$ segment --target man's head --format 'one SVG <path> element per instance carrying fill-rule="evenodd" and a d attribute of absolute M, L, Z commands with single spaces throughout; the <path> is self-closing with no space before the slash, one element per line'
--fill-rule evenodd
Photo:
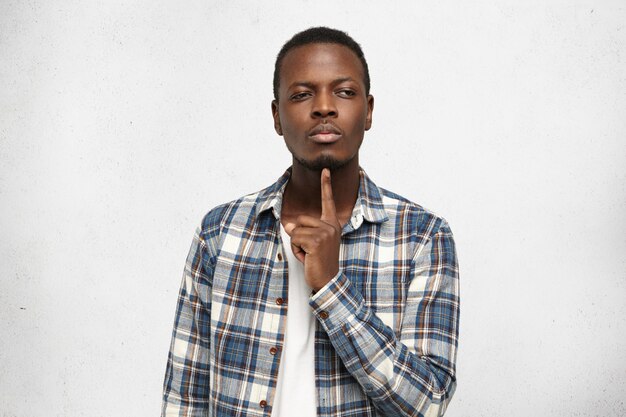
<path fill-rule="evenodd" d="M 281 66 L 287 53 L 298 47 L 310 44 L 319 43 L 335 44 L 345 46 L 353 52 L 361 62 L 363 73 L 363 81 L 366 88 L 366 94 L 370 93 L 370 78 L 368 66 L 362 50 L 359 44 L 345 32 L 325 27 L 313 27 L 296 34 L 288 41 L 283 46 L 276 57 L 273 79 L 273 92 L 275 100 L 279 100 L 278 90 L 279 92 Z"/>
<path fill-rule="evenodd" d="M 293 164 L 311 170 L 320 170 L 325 167 L 335 170 L 347 166 L 358 169 L 358 152 L 366 131 L 371 125 L 374 98 L 369 94 L 369 77 L 362 51 L 356 42 L 343 32 L 325 28 L 314 28 L 298 34 L 285 44 L 277 58 L 275 78 L 275 98 L 272 103 L 272 111 L 276 133 L 283 136 L 288 149 L 293 154 Z"/>

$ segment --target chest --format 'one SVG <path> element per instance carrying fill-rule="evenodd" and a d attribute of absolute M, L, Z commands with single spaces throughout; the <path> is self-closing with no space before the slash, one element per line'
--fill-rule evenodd
<path fill-rule="evenodd" d="M 288 309 L 288 277 L 287 252 L 292 249 L 282 241 L 278 221 L 271 219 L 250 227 L 230 230 L 223 236 L 214 268 L 212 299 L 212 322 L 216 327 L 225 326 L 248 329 L 253 326 L 269 338 L 279 333 Z M 342 236 L 340 255 L 340 269 L 362 295 L 367 306 L 376 312 L 386 324 L 398 332 L 410 278 L 411 266 L 414 248 L 406 238 L 393 227 L 383 224 L 372 224 L 365 222 L 357 229 Z"/>

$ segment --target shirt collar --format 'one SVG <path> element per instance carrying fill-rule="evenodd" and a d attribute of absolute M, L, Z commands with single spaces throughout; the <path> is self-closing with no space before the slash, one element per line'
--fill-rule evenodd
<path fill-rule="evenodd" d="M 350 222 L 351 222 L 354 229 L 358 228 L 364 219 L 372 223 L 381 223 L 387 221 L 388 217 L 385 211 L 380 190 L 367 175 L 363 169 L 360 169 L 360 184 L 357 198 Z M 275 218 L 279 220 L 282 204 L 282 200 L 285 188 L 291 175 L 291 168 L 288 168 L 282 176 L 273 184 L 260 192 L 257 202 L 257 211 L 258 215 L 271 209 Z"/>

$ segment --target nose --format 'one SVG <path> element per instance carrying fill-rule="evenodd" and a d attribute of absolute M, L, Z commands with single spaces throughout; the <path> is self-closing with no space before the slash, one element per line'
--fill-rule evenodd
<path fill-rule="evenodd" d="M 316 94 L 313 102 L 312 113 L 312 118 L 318 118 L 337 117 L 337 110 L 334 99 L 333 95 L 325 92 L 321 92 Z"/>

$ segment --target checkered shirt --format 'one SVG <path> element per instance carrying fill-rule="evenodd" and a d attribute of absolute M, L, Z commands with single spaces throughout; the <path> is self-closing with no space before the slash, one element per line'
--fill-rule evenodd
<path fill-rule="evenodd" d="M 315 361 L 315 382 L 317 393 L 317 413 L 319 417 L 364 416 L 442 416 L 456 388 L 455 362 L 458 342 L 459 306 L 458 266 L 452 232 L 444 219 L 397 195 L 378 187 L 361 171 L 359 194 L 349 222 L 343 227 L 340 254 L 340 272 L 325 286 L 310 297 L 309 303 L 316 318 Z M 195 235 L 186 263 L 179 295 L 164 384 L 162 416 L 271 416 L 276 387 L 288 310 L 288 268 L 280 231 L 280 212 L 283 193 L 290 176 L 289 169 L 275 184 L 261 191 L 215 208 L 205 216 Z"/>

